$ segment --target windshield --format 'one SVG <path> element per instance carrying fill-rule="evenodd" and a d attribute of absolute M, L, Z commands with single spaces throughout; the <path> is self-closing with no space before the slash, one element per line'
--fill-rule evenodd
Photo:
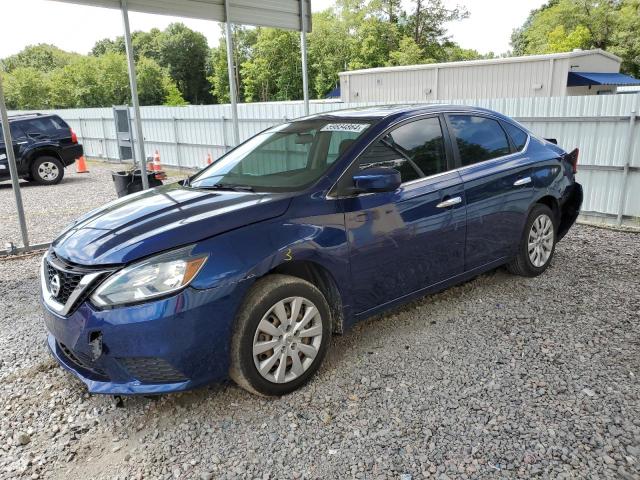
<path fill-rule="evenodd" d="M 188 186 L 200 188 L 235 189 L 253 191 L 289 191 L 302 189 L 310 185 L 320 178 L 343 152 L 368 128 L 371 124 L 352 120 L 341 122 L 333 120 L 312 119 L 297 121 L 279 126 L 257 135 L 227 154 L 191 179 Z"/>

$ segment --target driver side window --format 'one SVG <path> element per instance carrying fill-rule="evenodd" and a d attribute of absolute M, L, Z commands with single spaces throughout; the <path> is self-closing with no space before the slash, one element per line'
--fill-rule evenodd
<path fill-rule="evenodd" d="M 360 170 L 373 167 L 390 167 L 400 171 L 402 183 L 443 172 L 447 170 L 445 148 L 441 125 L 438 117 L 431 117 L 404 124 L 391 131 L 372 145 L 359 157 L 358 161 Z"/>

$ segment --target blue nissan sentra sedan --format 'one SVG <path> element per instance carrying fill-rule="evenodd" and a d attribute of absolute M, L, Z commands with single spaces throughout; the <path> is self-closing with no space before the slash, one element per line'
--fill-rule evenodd
<path fill-rule="evenodd" d="M 379 107 L 347 110 L 306 117 L 261 132 L 187 180 L 127 196 L 81 217 L 57 238 L 41 262 L 41 290 L 49 348 L 60 364 L 80 378 L 94 394 L 155 394 L 189 389 L 230 377 L 246 390 L 263 395 L 283 395 L 305 384 L 320 366 L 334 333 L 341 333 L 362 319 L 425 294 L 440 290 L 502 265 L 517 275 L 536 276 L 545 271 L 553 256 L 555 246 L 576 220 L 582 201 L 582 189 L 575 179 L 578 151 L 568 153 L 503 115 L 479 108 L 440 105 Z"/>

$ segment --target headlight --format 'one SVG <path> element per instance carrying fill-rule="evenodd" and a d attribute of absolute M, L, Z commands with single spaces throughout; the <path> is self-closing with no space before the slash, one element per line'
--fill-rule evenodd
<path fill-rule="evenodd" d="M 175 292 L 187 286 L 197 274 L 208 258 L 206 255 L 192 255 L 193 246 L 184 248 L 159 255 L 129 266 L 114 274 L 98 287 L 91 297 L 92 302 L 98 306 L 111 306 L 135 303 L 162 296 Z"/>

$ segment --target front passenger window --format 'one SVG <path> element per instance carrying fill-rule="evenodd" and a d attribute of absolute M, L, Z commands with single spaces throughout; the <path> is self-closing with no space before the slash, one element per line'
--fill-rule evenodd
<path fill-rule="evenodd" d="M 439 119 L 435 116 L 402 125 L 391 131 L 377 141 L 359 157 L 358 162 L 360 171 L 367 168 L 384 166 L 395 168 L 400 172 L 402 183 L 446 171 L 446 157 L 443 137 Z"/>

